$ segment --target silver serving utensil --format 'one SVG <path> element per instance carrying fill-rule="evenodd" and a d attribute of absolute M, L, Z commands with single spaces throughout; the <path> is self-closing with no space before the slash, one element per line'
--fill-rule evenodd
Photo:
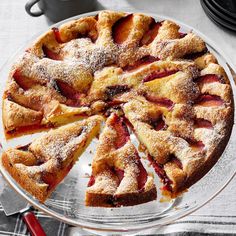
<path fill-rule="evenodd" d="M 2 186 L 0 186 L 0 201 L 1 203 L 6 216 L 10 216 L 16 214 L 16 213 L 20 213 L 23 221 L 24 221 L 28 229 L 32 236 L 46 236 L 46 234 L 43 229 L 38 220 L 31 209 L 30 205 L 17 193 L 9 186 L 3 178 L 2 179 L 1 177 L 0 182 Z"/>

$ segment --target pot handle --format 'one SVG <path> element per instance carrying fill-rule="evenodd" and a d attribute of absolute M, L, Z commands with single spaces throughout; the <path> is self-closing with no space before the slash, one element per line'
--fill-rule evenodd
<path fill-rule="evenodd" d="M 42 10 L 39 10 L 35 12 L 32 12 L 31 9 L 33 6 L 34 5 L 41 0 L 30 0 L 26 3 L 25 8 L 26 12 L 31 16 L 35 17 L 42 16 L 40 15 L 44 14 Z"/>

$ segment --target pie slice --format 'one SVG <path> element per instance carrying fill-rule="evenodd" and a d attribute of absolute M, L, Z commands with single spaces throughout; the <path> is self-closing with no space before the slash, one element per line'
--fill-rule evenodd
<path fill-rule="evenodd" d="M 27 191 L 36 197 L 40 202 L 44 202 L 50 195 L 57 186 L 65 177 L 78 159 L 78 158 L 84 151 L 93 138 L 97 135 L 100 129 L 100 125 L 102 120 L 101 116 L 96 115 L 84 120 L 75 122 L 50 131 L 44 135 L 36 139 L 31 143 L 25 146 L 21 146 L 16 148 L 11 148 L 5 151 L 2 156 L 2 164 L 15 180 Z"/>
<path fill-rule="evenodd" d="M 171 109 L 165 108 L 163 110 L 162 104 L 148 101 L 144 98 L 137 98 L 132 100 L 124 105 L 125 116 L 129 120 L 136 135 L 147 154 L 149 160 L 155 171 L 163 182 L 163 193 L 174 198 L 184 191 L 202 177 L 214 164 L 218 159 L 217 153 L 222 151 L 227 141 L 227 134 L 231 128 L 226 125 L 222 120 L 227 121 L 231 121 L 231 109 L 225 101 L 224 105 L 212 100 L 210 94 L 207 98 L 202 98 L 203 105 L 196 105 L 196 107 L 191 107 L 190 105 L 176 104 Z M 213 111 L 212 107 L 216 109 L 217 114 L 208 113 L 209 108 Z M 196 108 L 201 109 L 205 108 L 205 112 L 201 113 Z M 203 106 L 208 102 L 208 106 Z M 211 148 L 214 143 L 215 148 Z"/>
<path fill-rule="evenodd" d="M 130 206 L 151 201 L 156 199 L 157 195 L 152 175 L 148 174 L 141 162 L 137 151 L 131 142 L 128 130 L 122 118 L 121 118 L 113 112 L 107 120 L 105 127 L 100 136 L 96 153 L 92 163 L 92 173 L 86 193 L 86 206 L 105 207 L 109 207 Z"/>

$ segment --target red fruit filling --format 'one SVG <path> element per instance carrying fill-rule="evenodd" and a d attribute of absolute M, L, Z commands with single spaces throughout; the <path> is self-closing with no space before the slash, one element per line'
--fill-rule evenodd
<path fill-rule="evenodd" d="M 95 183 L 95 178 L 92 174 L 90 177 L 90 179 L 87 186 L 90 187 L 94 185 Z"/>
<path fill-rule="evenodd" d="M 36 84 L 34 83 L 36 82 L 32 81 L 32 79 L 23 75 L 22 74 L 19 69 L 16 69 L 13 75 L 13 77 L 17 84 L 24 90 L 26 90 L 30 88 L 34 85 Z"/>
<path fill-rule="evenodd" d="M 58 53 L 54 52 L 45 46 L 43 46 L 42 49 L 45 56 L 46 57 L 53 60 L 62 60 L 61 54 L 60 56 Z"/>
<path fill-rule="evenodd" d="M 138 183 L 138 187 L 139 191 L 145 190 L 144 189 L 148 176 L 147 172 L 141 162 L 139 156 L 138 158 L 138 165 L 139 173 L 137 179 Z"/>
<path fill-rule="evenodd" d="M 113 168 L 112 171 L 118 178 L 119 180 L 119 185 L 122 180 L 124 176 L 124 170 L 117 168 Z"/>
<path fill-rule="evenodd" d="M 130 72 L 140 68 L 143 66 L 150 64 L 153 62 L 158 61 L 159 59 L 159 58 L 151 56 L 146 56 L 137 61 L 132 65 L 128 65 L 123 68 L 124 71 L 130 71 Z"/>
<path fill-rule="evenodd" d="M 145 33 L 143 37 L 140 42 L 140 46 L 147 45 L 148 45 L 155 39 L 158 34 L 159 29 L 161 26 L 161 22 L 155 22 L 155 20 L 153 20 L 149 27 L 149 30 L 146 32 Z"/>
<path fill-rule="evenodd" d="M 177 72 L 179 71 L 177 70 L 167 70 L 160 72 L 161 71 L 156 71 L 151 73 L 150 75 L 146 76 L 143 80 L 143 82 L 148 82 L 156 79 L 159 78 L 165 77 L 176 73 Z"/>
<path fill-rule="evenodd" d="M 129 133 L 127 127 L 124 122 L 123 118 L 121 118 L 117 115 L 115 113 L 113 121 L 112 122 L 111 126 L 114 127 L 115 130 L 117 134 L 117 137 L 115 141 L 115 146 L 117 149 L 125 145 L 125 144 L 130 138 Z"/>
<path fill-rule="evenodd" d="M 195 104 L 202 106 L 208 107 L 213 106 L 220 106 L 224 104 L 224 102 L 219 96 L 213 95 L 203 94 L 205 95 L 201 95 L 196 101 Z"/>
<path fill-rule="evenodd" d="M 164 186 L 163 185 L 163 190 L 172 191 L 172 187 L 171 186 L 172 182 L 168 177 L 164 169 L 163 170 L 163 165 L 159 164 L 149 155 L 148 154 L 148 159 L 153 167 L 155 171 L 162 181 Z"/>
<path fill-rule="evenodd" d="M 133 22 L 133 14 L 130 14 L 120 19 L 113 25 L 112 30 L 112 35 L 115 43 L 120 44 L 122 44 L 127 39 L 132 28 Z"/>
<path fill-rule="evenodd" d="M 207 48 L 203 50 L 204 51 L 194 53 L 186 54 L 184 57 L 184 59 L 195 60 L 197 58 L 202 56 L 208 52 Z"/>
<path fill-rule="evenodd" d="M 67 104 L 68 105 L 73 106 L 77 106 L 81 105 L 80 102 L 81 98 L 83 95 L 83 94 L 78 92 L 72 87 L 68 84 L 63 81 L 57 80 L 58 81 L 54 81 L 54 87 L 60 94 L 68 99 Z"/>
<path fill-rule="evenodd" d="M 195 142 L 190 142 L 190 144 L 191 148 L 197 151 L 203 150 L 205 146 L 203 142 L 201 141 L 197 141 Z"/>
<path fill-rule="evenodd" d="M 187 34 L 188 33 L 179 32 L 179 34 L 180 38 L 184 38 Z"/>
<path fill-rule="evenodd" d="M 203 76 L 202 76 L 196 79 L 196 82 L 203 83 L 210 83 L 217 82 L 221 82 L 220 78 L 218 78 L 220 77 L 214 74 L 208 74 Z"/>
<path fill-rule="evenodd" d="M 173 155 L 171 155 L 170 160 L 170 162 L 175 163 L 181 170 L 183 168 L 182 163 L 178 158 Z"/>
<path fill-rule="evenodd" d="M 63 43 L 63 41 L 61 39 L 59 29 L 55 27 L 52 28 L 52 29 L 54 33 L 56 41 L 59 43 Z"/>
<path fill-rule="evenodd" d="M 204 128 L 213 129 L 213 126 L 211 122 L 207 120 L 203 119 L 199 118 L 201 119 L 196 119 L 195 122 L 195 127 L 198 128 Z"/>
<path fill-rule="evenodd" d="M 151 121 L 151 124 L 153 128 L 157 131 L 161 130 L 165 130 L 166 129 L 166 125 L 164 120 L 161 118 L 163 117 L 159 118 L 156 120 Z"/>
<path fill-rule="evenodd" d="M 158 105 L 158 106 L 165 107 L 170 110 L 173 108 L 174 104 L 170 99 L 166 98 L 164 98 L 158 97 L 154 95 L 150 95 L 146 94 L 145 97 L 147 100 Z"/>
<path fill-rule="evenodd" d="M 106 89 L 105 93 L 108 99 L 108 100 L 112 99 L 115 95 L 127 92 L 131 89 L 127 86 L 129 85 L 115 85 L 113 86 L 108 86 Z"/>

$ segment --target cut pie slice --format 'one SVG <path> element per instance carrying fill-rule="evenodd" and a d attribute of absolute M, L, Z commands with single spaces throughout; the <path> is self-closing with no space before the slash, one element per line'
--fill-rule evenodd
<path fill-rule="evenodd" d="M 106 125 L 99 139 L 99 142 L 95 156 L 92 163 L 92 175 L 90 179 L 86 193 L 86 206 L 105 207 L 118 207 L 123 205 L 130 206 L 151 201 L 156 199 L 157 195 L 152 175 L 148 174 L 141 162 L 137 151 L 131 142 L 128 130 L 122 119 L 113 112 L 106 121 Z"/>
<path fill-rule="evenodd" d="M 102 116 L 92 116 L 90 118 L 72 123 L 50 131 L 41 137 L 36 139 L 28 145 L 15 148 L 11 148 L 5 151 L 2 156 L 2 164 L 15 180 L 27 191 L 36 197 L 39 201 L 44 202 L 56 187 L 65 177 L 91 141 L 98 133 L 100 129 L 100 125 L 102 120 Z"/>
<path fill-rule="evenodd" d="M 160 110 L 159 104 L 156 104 L 156 109 L 153 103 L 143 100 L 136 99 L 129 102 L 124 105 L 124 109 L 125 115 L 131 124 L 138 139 L 145 148 L 149 160 L 155 171 L 163 182 L 163 193 L 168 196 L 175 197 L 185 190 L 201 178 L 214 164 L 218 160 L 215 154 L 219 151 L 221 152 L 228 139 L 223 136 L 229 130 L 221 120 L 231 119 L 229 108 L 221 106 L 217 109 L 218 115 L 214 116 L 215 120 L 206 112 L 203 114 L 198 113 L 194 114 L 195 110 L 188 106 L 181 104 L 175 104 L 171 111 Z M 217 147 L 217 149 L 212 149 L 213 142 Z"/>

